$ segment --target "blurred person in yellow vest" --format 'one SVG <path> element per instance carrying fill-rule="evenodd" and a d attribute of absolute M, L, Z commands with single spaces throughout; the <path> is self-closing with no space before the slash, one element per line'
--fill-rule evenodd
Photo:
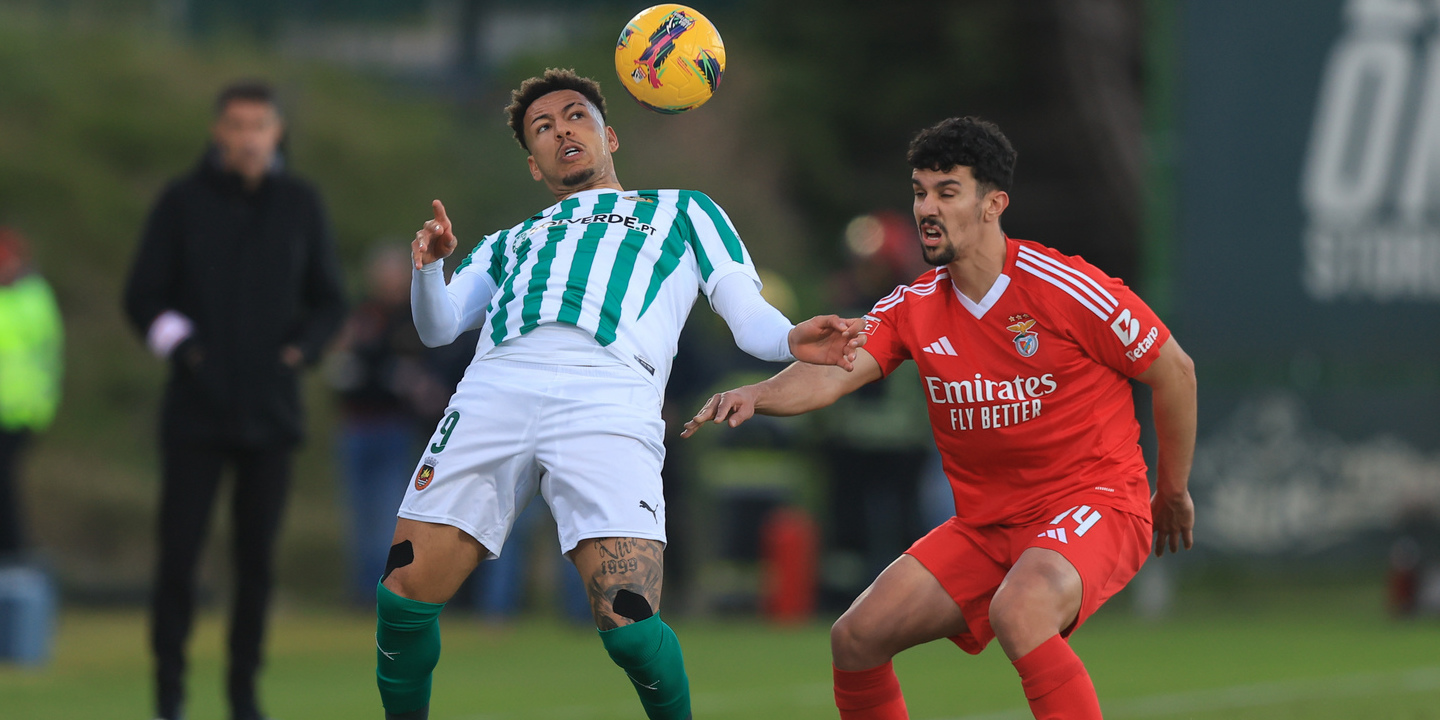
<path fill-rule="evenodd" d="M 44 430 L 53 419 L 59 399 L 62 370 L 63 329 L 59 311 L 49 285 L 30 265 L 28 247 L 24 237 L 13 229 L 0 227 L 0 562 L 16 558 L 25 548 L 19 498 L 19 465 L 22 452 L 32 433 Z"/>

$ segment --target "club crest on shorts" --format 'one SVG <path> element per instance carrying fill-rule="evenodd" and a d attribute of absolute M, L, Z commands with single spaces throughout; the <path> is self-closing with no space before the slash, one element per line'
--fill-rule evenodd
<path fill-rule="evenodd" d="M 1017 352 L 1023 357 L 1032 357 L 1038 350 L 1038 334 L 1030 330 L 1037 322 L 1027 314 L 1010 316 L 1009 320 L 1013 323 L 1005 329 L 1017 334 L 1013 339 Z"/>
<path fill-rule="evenodd" d="M 422 491 L 430 484 L 434 476 L 436 462 L 434 458 L 426 458 L 415 478 L 414 482 L 414 486 L 417 491 Z"/>

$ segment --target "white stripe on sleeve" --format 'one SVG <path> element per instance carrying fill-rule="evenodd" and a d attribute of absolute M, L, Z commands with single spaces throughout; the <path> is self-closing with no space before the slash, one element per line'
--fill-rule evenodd
<path fill-rule="evenodd" d="M 1016 264 L 1017 268 L 1028 272 L 1060 289 L 1068 294 L 1099 317 L 1102 321 L 1108 319 L 1108 313 L 1102 311 L 1079 293 L 1071 283 L 1059 279 L 1017 257 Z"/>

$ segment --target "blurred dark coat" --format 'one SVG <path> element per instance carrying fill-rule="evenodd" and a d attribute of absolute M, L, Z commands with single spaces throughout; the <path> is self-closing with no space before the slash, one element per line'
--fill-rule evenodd
<path fill-rule="evenodd" d="M 314 187 L 280 169 L 269 173 L 255 192 L 246 191 L 239 175 L 223 171 L 211 152 L 191 174 L 171 182 L 150 214 L 125 292 L 125 311 L 143 339 L 155 317 L 172 308 L 194 321 L 194 334 L 173 351 L 162 417 L 163 429 L 173 437 L 253 445 L 299 441 L 304 427 L 297 371 L 281 363 L 281 348 L 292 344 L 302 350 L 307 364 L 316 361 L 344 318 L 345 304 L 338 259 L 321 198 Z"/>

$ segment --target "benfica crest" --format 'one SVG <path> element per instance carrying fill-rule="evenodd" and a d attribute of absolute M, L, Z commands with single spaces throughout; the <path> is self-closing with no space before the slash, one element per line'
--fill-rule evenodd
<path fill-rule="evenodd" d="M 1032 357 L 1038 350 L 1038 334 L 1030 331 L 1036 323 L 1034 319 L 1024 314 L 1009 318 L 1015 323 L 1010 325 L 1005 329 L 1017 334 L 1013 339 L 1017 352 L 1023 357 Z"/>

